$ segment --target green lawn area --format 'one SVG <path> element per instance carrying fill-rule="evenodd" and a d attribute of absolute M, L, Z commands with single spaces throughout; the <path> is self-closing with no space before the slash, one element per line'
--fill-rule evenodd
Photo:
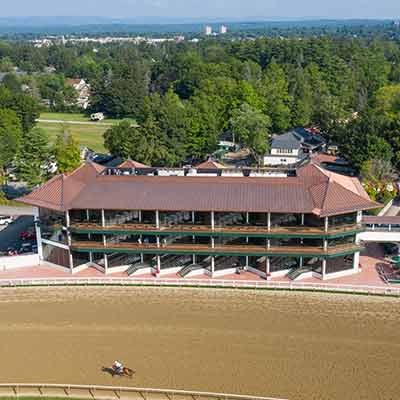
<path fill-rule="evenodd" d="M 97 152 L 105 152 L 103 134 L 110 126 L 98 124 L 90 125 L 82 125 L 70 124 L 66 123 L 62 124 L 42 122 L 38 122 L 37 126 L 43 129 L 47 133 L 50 140 L 50 143 L 54 142 L 57 135 L 62 129 L 62 125 L 66 126 L 72 135 L 78 140 L 80 144 L 89 148 Z"/>
<path fill-rule="evenodd" d="M 77 113 L 53 113 L 48 112 L 40 114 L 40 119 L 46 120 L 65 121 L 62 123 L 38 122 L 37 126 L 45 130 L 49 136 L 50 142 L 53 142 L 60 131 L 63 125 L 68 127 L 69 131 L 74 135 L 81 145 L 88 147 L 88 148 L 97 152 L 105 152 L 103 137 L 103 133 L 110 127 L 110 125 L 119 123 L 122 120 L 114 119 L 106 119 L 100 122 L 93 122 L 86 115 Z M 82 125 L 76 124 L 76 122 L 85 122 Z M 68 121 L 75 122 L 72 124 L 68 124 Z"/>

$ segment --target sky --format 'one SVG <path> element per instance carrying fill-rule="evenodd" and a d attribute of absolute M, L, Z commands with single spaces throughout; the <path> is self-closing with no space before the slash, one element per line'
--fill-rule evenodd
<path fill-rule="evenodd" d="M 124 17 L 152 16 L 163 17 L 221 17 L 242 18 L 251 17 L 271 17 L 294 18 L 314 17 L 335 18 L 388 18 L 392 19 L 400 17 L 400 0 L 11 0 L 1 0 L 0 17 L 21 16 L 91 16 Z"/>

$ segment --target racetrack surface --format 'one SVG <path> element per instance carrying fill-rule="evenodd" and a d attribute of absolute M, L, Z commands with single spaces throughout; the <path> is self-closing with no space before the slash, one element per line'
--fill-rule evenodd
<path fill-rule="evenodd" d="M 93 384 L 183 389 L 273 396 L 291 399 L 397 399 L 400 392 L 399 368 L 400 352 L 399 336 L 400 328 L 400 303 L 398 299 L 361 296 L 263 291 L 148 288 L 36 288 L 0 289 L 0 374 L 2 382 L 31 382 Z M 137 371 L 133 379 L 113 378 L 101 372 L 101 367 L 109 364 L 118 358 Z"/>

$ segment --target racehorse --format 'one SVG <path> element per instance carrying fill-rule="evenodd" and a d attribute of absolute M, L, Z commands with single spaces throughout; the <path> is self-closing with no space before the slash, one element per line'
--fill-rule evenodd
<path fill-rule="evenodd" d="M 126 377 L 131 379 L 135 373 L 136 372 L 131 369 L 126 367 L 123 367 L 121 371 L 118 371 L 113 368 L 107 367 L 102 367 L 102 371 L 108 373 L 113 377 L 116 375 L 122 377 Z"/>

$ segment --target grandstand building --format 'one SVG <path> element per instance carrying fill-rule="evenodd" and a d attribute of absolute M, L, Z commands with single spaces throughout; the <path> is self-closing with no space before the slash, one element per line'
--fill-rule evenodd
<path fill-rule="evenodd" d="M 152 273 L 157 276 L 190 276 L 205 274 L 212 277 L 225 275 L 246 270 L 268 279 L 288 275 L 293 279 L 310 276 L 327 279 L 359 272 L 361 220 L 363 210 L 374 209 L 380 205 L 371 201 L 358 180 L 330 172 L 311 162 L 294 170 L 264 169 L 230 169 L 210 160 L 193 168 L 172 169 L 154 168 L 129 160 L 117 167 L 109 168 L 88 161 L 72 173 L 58 175 L 19 201 L 34 206 L 40 260 L 45 263 L 74 272 L 93 267 L 107 274 L 125 271 L 129 275 Z"/>

